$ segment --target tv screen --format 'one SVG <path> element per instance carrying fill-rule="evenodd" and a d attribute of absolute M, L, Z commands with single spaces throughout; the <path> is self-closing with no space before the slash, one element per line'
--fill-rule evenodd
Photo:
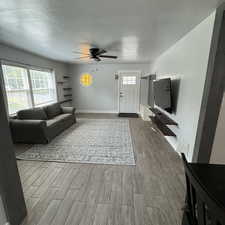
<path fill-rule="evenodd" d="M 161 79 L 154 82 L 154 97 L 155 105 L 156 105 L 161 108 L 171 113 L 172 112 L 172 108 L 171 91 L 171 79 L 169 78 L 164 78 L 166 79 Z"/>

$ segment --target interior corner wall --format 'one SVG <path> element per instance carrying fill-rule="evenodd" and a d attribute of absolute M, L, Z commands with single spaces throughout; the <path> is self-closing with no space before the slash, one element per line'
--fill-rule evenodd
<path fill-rule="evenodd" d="M 213 164 L 225 164 L 225 152 L 224 148 L 225 144 L 225 140 L 224 136 L 225 132 L 225 95 L 224 93 L 223 99 L 220 110 L 219 118 L 218 119 L 216 131 L 213 145 L 210 159 L 210 163 Z"/>
<path fill-rule="evenodd" d="M 174 95 L 175 99 L 175 111 L 171 114 L 167 114 L 179 124 L 178 128 L 174 128 L 177 138 L 169 137 L 168 141 L 175 146 L 177 151 L 185 153 L 190 162 L 192 159 L 193 153 L 199 118 L 202 98 L 208 63 L 210 49 L 215 17 L 215 11 L 210 16 L 203 21 L 168 50 L 165 52 L 157 59 L 152 67 L 152 72 L 156 73 L 157 79 L 168 77 L 172 78 L 172 84 L 175 84 Z"/>
<path fill-rule="evenodd" d="M 143 75 L 149 72 L 149 64 L 145 63 L 134 64 L 124 64 L 120 63 L 110 64 L 96 63 L 94 64 L 75 64 L 69 66 L 69 74 L 72 78 L 73 98 L 73 106 L 76 107 L 78 112 L 114 113 L 118 112 L 118 80 L 115 79 L 115 75 L 118 71 L 123 70 L 141 70 Z M 90 73 L 93 77 L 93 82 L 91 86 L 85 87 L 80 84 L 80 76 L 84 73 Z"/>
<path fill-rule="evenodd" d="M 67 73 L 68 65 L 65 63 L 63 63 L 47 59 L 48 58 L 41 57 L 31 53 L 15 48 L 7 46 L 7 45 L 0 44 L 0 60 L 2 59 L 10 61 L 17 62 L 23 64 L 27 64 L 38 67 L 43 68 L 53 69 L 55 71 L 56 81 L 61 81 L 63 80 L 63 76 L 68 74 Z M 63 92 L 62 92 L 59 87 L 58 92 L 58 100 L 60 101 L 64 99 Z"/>

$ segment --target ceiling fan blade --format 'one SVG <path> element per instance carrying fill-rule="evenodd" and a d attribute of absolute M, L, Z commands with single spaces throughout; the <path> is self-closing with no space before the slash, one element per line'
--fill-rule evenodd
<path fill-rule="evenodd" d="M 79 57 L 74 59 L 74 60 L 83 59 L 90 59 L 90 57 L 88 56 L 82 56 L 84 57 Z"/>
<path fill-rule="evenodd" d="M 106 53 L 107 51 L 103 49 L 100 49 L 98 53 L 98 55 L 100 55 Z"/>
<path fill-rule="evenodd" d="M 102 60 L 97 56 L 92 58 L 94 59 L 94 60 L 98 62 Z"/>
<path fill-rule="evenodd" d="M 99 55 L 99 57 L 104 58 L 108 58 L 115 59 L 119 58 L 117 56 L 105 55 Z"/>
<path fill-rule="evenodd" d="M 76 51 L 73 51 L 73 53 L 80 54 L 80 55 L 84 55 L 87 56 L 85 55 L 90 56 L 90 54 L 89 54 Z"/>

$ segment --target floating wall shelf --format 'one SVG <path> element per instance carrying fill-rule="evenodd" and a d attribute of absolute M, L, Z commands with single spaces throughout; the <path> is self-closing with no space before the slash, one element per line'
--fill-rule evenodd
<path fill-rule="evenodd" d="M 154 114 L 154 116 L 150 116 L 150 118 L 152 121 L 158 128 L 163 134 L 165 136 L 172 136 L 176 137 L 176 134 L 167 126 L 170 125 L 179 126 L 177 125 L 179 124 L 170 118 L 165 114 L 159 110 L 155 108 L 149 108 Z"/>
<path fill-rule="evenodd" d="M 64 100 L 63 100 L 60 102 L 61 104 L 69 102 L 72 102 L 72 88 L 67 86 L 71 86 L 69 85 L 70 79 L 69 81 L 70 77 L 70 76 L 65 75 L 64 77 L 63 75 L 63 79 L 65 79 L 61 82 L 60 83 L 62 84 L 62 88 L 63 92 Z"/>
<path fill-rule="evenodd" d="M 169 125 L 173 125 L 177 126 L 178 125 L 177 122 L 176 122 L 170 118 L 165 114 L 163 113 L 159 110 L 155 108 L 149 108 L 162 123 Z"/>
<path fill-rule="evenodd" d="M 68 100 L 64 100 L 59 103 L 63 104 L 61 103 L 71 102 L 73 100 L 71 99 L 66 99 Z"/>

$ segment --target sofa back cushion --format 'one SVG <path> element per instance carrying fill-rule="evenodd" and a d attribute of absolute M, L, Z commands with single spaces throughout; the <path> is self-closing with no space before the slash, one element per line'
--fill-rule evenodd
<path fill-rule="evenodd" d="M 46 113 L 43 108 L 36 108 L 32 109 L 28 109 L 19 111 L 17 114 L 18 119 L 25 120 L 46 120 L 48 119 Z"/>
<path fill-rule="evenodd" d="M 44 109 L 47 115 L 48 119 L 51 119 L 58 115 L 59 115 L 63 112 L 62 111 L 61 107 L 59 103 L 54 103 L 56 104 L 47 105 L 49 106 L 44 107 Z"/>

